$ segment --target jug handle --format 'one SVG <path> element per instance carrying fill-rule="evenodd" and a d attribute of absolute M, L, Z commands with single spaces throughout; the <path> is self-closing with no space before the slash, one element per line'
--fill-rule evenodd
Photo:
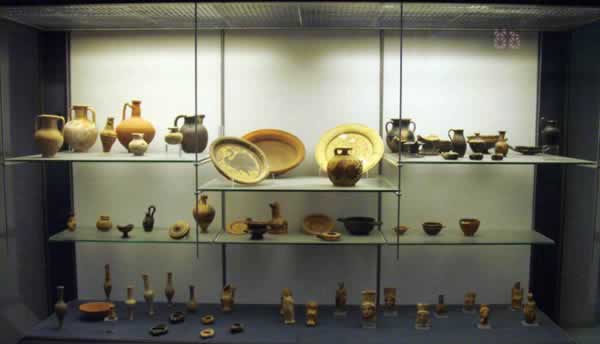
<path fill-rule="evenodd" d="M 96 112 L 94 108 L 92 107 L 88 107 L 88 111 L 90 111 L 92 113 L 93 123 L 96 124 Z"/>
<path fill-rule="evenodd" d="M 74 107 L 71 107 L 71 108 L 67 115 L 67 121 L 69 121 L 69 123 L 72 119 L 72 112 L 75 110 Z"/>
<path fill-rule="evenodd" d="M 450 134 L 451 131 L 454 135 L 454 129 L 449 129 L 448 132 L 448 136 L 451 141 L 452 141 L 452 138 Z"/>
<path fill-rule="evenodd" d="M 57 119 L 61 122 L 60 129 L 61 134 L 64 134 L 64 118 L 61 116 L 57 116 Z M 39 124 L 40 116 L 36 117 L 34 124 L 34 131 L 40 130 L 39 129 Z"/>
<path fill-rule="evenodd" d="M 409 125 L 412 124 L 413 126 L 412 132 L 414 132 L 412 133 L 416 132 L 416 123 L 414 121 L 410 121 Z M 409 129 L 410 131 L 410 128 Z"/>
<path fill-rule="evenodd" d="M 387 125 L 391 124 L 393 125 L 392 121 L 388 121 L 385 125 L 385 130 L 387 135 L 389 132 L 389 126 Z"/>
<path fill-rule="evenodd" d="M 185 115 L 179 115 L 175 118 L 174 122 L 174 126 L 177 127 L 178 120 L 181 118 L 185 118 Z"/>
<path fill-rule="evenodd" d="M 151 205 L 148 209 L 148 213 L 149 213 L 151 217 L 153 217 L 155 213 L 156 209 L 157 208 L 153 205 Z"/>
<path fill-rule="evenodd" d="M 130 103 L 126 103 L 123 105 L 122 116 L 122 120 L 125 120 L 126 118 L 126 111 L 127 107 L 129 107 L 133 109 L 132 105 Z"/>
<path fill-rule="evenodd" d="M 58 121 L 61 122 L 60 130 L 61 134 L 63 134 L 64 137 L 64 130 L 65 122 L 64 117 L 60 116 L 58 116 Z"/>

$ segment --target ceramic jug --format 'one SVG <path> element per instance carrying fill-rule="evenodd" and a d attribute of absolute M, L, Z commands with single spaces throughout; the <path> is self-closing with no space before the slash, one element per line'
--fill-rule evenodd
<path fill-rule="evenodd" d="M 268 204 L 271 208 L 272 217 L 269 223 L 268 229 L 268 233 L 273 234 L 288 234 L 288 222 L 283 217 L 281 213 L 281 208 L 278 202 Z"/>
<path fill-rule="evenodd" d="M 63 323 L 65 315 L 67 312 L 68 305 L 64 302 L 64 286 L 58 286 L 57 289 L 57 302 L 54 306 L 54 310 L 56 314 L 58 321 L 58 327 L 60 330 L 63 326 Z"/>
<path fill-rule="evenodd" d="M 143 227 L 145 232 L 150 232 L 153 230 L 154 222 L 154 215 L 156 211 L 156 207 L 154 205 L 150 205 L 152 206 L 149 206 L 143 220 Z"/>
<path fill-rule="evenodd" d="M 207 203 L 208 195 L 201 195 L 200 200 L 197 204 L 193 209 L 193 216 L 196 221 L 201 229 L 202 233 L 208 233 L 207 229 L 214 219 L 215 215 L 215 210 L 212 206 Z"/>
<path fill-rule="evenodd" d="M 466 150 L 467 143 L 465 138 L 464 135 L 464 130 L 462 129 L 450 129 L 448 132 L 448 137 L 450 138 L 452 145 L 452 150 L 457 153 L 460 157 L 464 157 Z M 451 134 L 452 131 L 452 136 Z"/>
<path fill-rule="evenodd" d="M 416 126 L 415 122 L 408 118 L 398 119 L 393 118 L 388 121 L 385 126 L 386 134 L 386 142 L 388 146 L 393 153 L 398 153 L 401 143 L 408 142 L 415 142 L 415 136 Z M 412 125 L 412 131 L 411 128 L 411 123 Z"/>
<path fill-rule="evenodd" d="M 165 136 L 165 142 L 170 145 L 175 145 L 180 144 L 183 140 L 183 136 L 182 134 L 177 127 L 168 127 L 169 131 Z"/>
<path fill-rule="evenodd" d="M 116 132 L 114 128 L 114 117 L 108 117 L 106 124 L 104 128 L 100 133 L 100 137 L 102 144 L 103 152 L 108 153 L 111 149 L 113 145 L 116 140 L 117 136 Z"/>
<path fill-rule="evenodd" d="M 335 186 L 354 186 L 361 177 L 363 169 L 362 161 L 351 156 L 349 152 L 353 149 L 340 147 L 334 149 L 334 156 L 328 161 L 327 168 L 328 177 Z"/>
<path fill-rule="evenodd" d="M 74 105 L 68 116 L 68 121 L 65 125 L 64 130 L 64 137 L 67 144 L 76 152 L 86 152 L 93 146 L 97 139 L 98 133 L 96 126 L 96 111 L 91 107 L 83 105 Z M 87 116 L 88 111 L 92 113 L 92 121 L 89 120 Z M 75 114 L 75 118 L 72 119 L 71 114 L 74 110 Z"/>
<path fill-rule="evenodd" d="M 125 148 L 129 150 L 129 142 L 133 139 L 133 133 L 142 133 L 145 141 L 149 144 L 153 139 L 155 135 L 155 128 L 149 121 L 145 120 L 141 117 L 141 101 L 137 100 L 134 100 L 130 103 L 125 103 L 122 112 L 122 120 L 117 127 L 116 131 L 118 140 Z M 131 117 L 126 120 L 126 111 L 128 107 L 131 108 Z"/>
<path fill-rule="evenodd" d="M 35 127 L 34 140 L 41 152 L 42 157 L 47 158 L 54 157 L 61 147 L 63 143 L 64 118 L 56 115 L 42 114 L 37 117 L 35 121 Z M 58 129 L 58 122 L 61 122 L 61 130 Z"/>
<path fill-rule="evenodd" d="M 499 136 L 498 140 L 495 144 L 495 153 L 500 154 L 502 154 L 505 158 L 507 154 L 509 149 L 509 148 L 506 137 L 505 138 L 506 132 L 507 131 L 499 131 Z"/>
<path fill-rule="evenodd" d="M 144 139 L 144 134 L 142 133 L 133 133 L 132 136 L 133 137 L 128 146 L 129 151 L 135 155 L 136 156 L 142 156 L 146 152 L 148 148 L 148 144 Z"/>
<path fill-rule="evenodd" d="M 200 153 L 204 151 L 207 145 L 208 139 L 208 134 L 207 130 L 203 125 L 203 119 L 206 117 L 202 113 L 195 116 L 190 116 L 180 115 L 175 118 L 174 125 L 176 128 L 179 120 L 183 118 L 184 122 L 180 129 L 183 136 L 181 144 L 182 146 L 182 150 L 186 153 Z"/>

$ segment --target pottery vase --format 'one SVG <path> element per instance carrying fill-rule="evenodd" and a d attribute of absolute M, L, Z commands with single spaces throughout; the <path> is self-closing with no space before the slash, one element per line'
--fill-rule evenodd
<path fill-rule="evenodd" d="M 460 157 L 464 157 L 466 150 L 467 144 L 466 140 L 464 136 L 464 130 L 462 129 L 450 129 L 448 132 L 448 137 L 450 138 L 452 145 L 452 150 L 457 153 Z"/>
<path fill-rule="evenodd" d="M 283 218 L 281 214 L 281 210 L 280 206 L 278 202 L 275 202 L 268 205 L 271 207 L 272 214 L 272 218 L 269 223 L 268 233 L 273 234 L 284 234 L 288 233 L 288 221 Z"/>
<path fill-rule="evenodd" d="M 134 320 L 134 313 L 137 302 L 133 296 L 133 286 L 128 286 L 127 289 L 127 298 L 125 301 L 126 309 L 127 307 L 128 320 Z"/>
<path fill-rule="evenodd" d="M 112 282 L 111 277 L 110 266 L 109 264 L 105 264 L 105 272 L 104 285 L 103 285 L 106 298 L 106 301 L 110 301 L 110 297 L 112 289 Z"/>
<path fill-rule="evenodd" d="M 544 127 L 541 132 L 541 139 L 543 152 L 549 154 L 559 154 L 559 150 L 560 138 L 561 135 L 560 130 L 557 125 L 557 121 L 553 120 L 547 120 Z"/>
<path fill-rule="evenodd" d="M 148 148 L 148 144 L 144 139 L 144 134 L 142 133 L 133 133 L 132 136 L 133 137 L 128 146 L 129 151 L 135 155 L 136 156 L 142 156 L 146 152 Z"/>
<path fill-rule="evenodd" d="M 35 121 L 35 127 L 34 140 L 36 144 L 41 152 L 41 157 L 48 158 L 54 157 L 61 147 L 64 141 L 63 135 L 64 131 L 64 118 L 60 116 L 54 115 L 42 114 L 37 117 Z M 61 130 L 58 129 L 58 122 L 61 122 Z"/>
<path fill-rule="evenodd" d="M 108 117 L 106 124 L 104 128 L 100 133 L 100 139 L 102 143 L 103 152 L 108 153 L 111 149 L 113 145 L 117 138 L 116 132 L 114 128 L 114 117 Z"/>
<path fill-rule="evenodd" d="M 168 307 L 172 307 L 173 305 L 173 298 L 175 294 L 175 291 L 173 285 L 173 273 L 168 271 L 167 276 L 167 282 L 165 290 L 165 296 L 167 299 L 168 303 Z"/>
<path fill-rule="evenodd" d="M 215 210 L 212 206 L 207 203 L 208 195 L 201 195 L 200 200 L 197 204 L 193 209 L 193 216 L 196 221 L 200 227 L 202 233 L 208 233 L 208 228 L 210 224 L 211 224 L 215 217 Z"/>
<path fill-rule="evenodd" d="M 328 177 L 335 186 L 353 186 L 360 180 L 363 170 L 363 166 L 362 161 L 351 156 L 349 152 L 353 149 L 351 148 L 341 148 L 334 148 L 334 156 L 327 162 L 327 169 Z"/>
<path fill-rule="evenodd" d="M 154 224 L 155 220 L 154 219 L 154 215 L 156 211 L 156 207 L 154 205 L 150 205 L 152 206 L 149 206 L 145 215 L 142 223 L 144 231 L 147 232 L 151 232 L 153 229 Z"/>
<path fill-rule="evenodd" d="M 96 126 L 96 115 L 95 111 L 92 107 L 80 105 L 72 106 L 72 110 L 68 116 L 69 121 L 65 124 L 64 131 L 64 137 L 67 144 L 76 152 L 86 152 L 93 146 L 97 139 L 98 133 Z M 92 121 L 89 120 L 87 116 L 88 111 L 92 113 Z M 75 114 L 75 118 L 71 119 L 71 114 L 74 110 Z"/>
<path fill-rule="evenodd" d="M 122 116 L 122 120 L 117 127 L 116 131 L 118 140 L 125 148 L 129 150 L 129 142 L 133 139 L 133 133 L 142 133 L 145 141 L 149 144 L 153 139 L 155 135 L 155 128 L 149 121 L 145 120 L 141 117 L 141 101 L 137 100 L 134 100 L 130 103 L 125 103 L 123 107 Z M 126 111 L 128 107 L 131 108 L 131 117 L 126 120 Z"/>
<path fill-rule="evenodd" d="M 386 134 L 386 142 L 392 153 L 397 153 L 399 150 L 402 143 L 415 141 L 415 134 L 416 126 L 415 122 L 410 119 L 406 118 L 402 119 L 397 119 L 393 118 L 388 121 L 385 126 Z M 412 125 L 412 131 L 411 128 L 411 123 Z"/>
<path fill-rule="evenodd" d="M 148 274 L 143 274 L 142 276 L 144 284 L 144 299 L 146 302 L 148 306 L 148 315 L 152 317 L 154 314 L 154 303 L 153 305 L 154 297 L 154 293 L 152 289 L 150 289 L 149 278 Z"/>
<path fill-rule="evenodd" d="M 507 154 L 509 149 L 509 146 L 505 137 L 506 133 L 506 131 L 499 131 L 499 136 L 498 140 L 495 144 L 495 145 L 494 149 L 496 154 L 502 154 L 505 158 Z"/>
<path fill-rule="evenodd" d="M 234 301 L 235 293 L 235 287 L 232 286 L 228 284 L 223 289 L 221 297 L 221 301 L 222 311 L 225 313 L 231 313 L 233 310 Z"/>
<path fill-rule="evenodd" d="M 183 118 L 184 122 L 180 129 L 182 136 L 182 150 L 186 153 L 200 153 L 204 151 L 207 145 L 208 139 L 208 133 L 203 124 L 203 119 L 206 117 L 202 113 L 195 116 L 190 116 L 180 115 L 175 118 L 174 125 L 176 128 L 179 120 Z"/>
<path fill-rule="evenodd" d="M 189 295 L 189 300 L 186 305 L 187 312 L 191 313 L 195 313 L 196 312 L 198 308 L 198 304 L 195 298 L 195 288 L 192 284 L 189 287 L 189 291 L 190 297 Z"/>
<path fill-rule="evenodd" d="M 97 229 L 101 231 L 109 231 L 111 228 L 112 230 L 112 222 L 110 218 L 110 216 L 102 215 L 102 217 L 101 215 L 96 223 L 96 225 Z"/>
<path fill-rule="evenodd" d="M 54 310 L 56 314 L 58 321 L 58 328 L 62 330 L 65 315 L 66 315 L 68 307 L 66 303 L 64 301 L 64 286 L 58 286 L 57 289 L 57 301 L 55 305 L 54 306 Z"/>
<path fill-rule="evenodd" d="M 181 143 L 183 139 L 183 135 L 182 134 L 177 127 L 168 127 L 169 131 L 165 136 L 165 142 L 170 145 L 176 145 Z"/>

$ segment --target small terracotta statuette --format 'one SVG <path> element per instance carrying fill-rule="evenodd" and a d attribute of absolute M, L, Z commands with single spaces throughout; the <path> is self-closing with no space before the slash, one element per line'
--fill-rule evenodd
<path fill-rule="evenodd" d="M 167 283 L 165 289 L 165 296 L 167 299 L 168 303 L 168 307 L 172 307 L 173 306 L 173 302 L 172 301 L 175 294 L 175 291 L 173 285 L 173 273 L 168 271 L 167 276 Z"/>
<path fill-rule="evenodd" d="M 396 306 L 396 288 L 384 288 L 384 315 L 387 316 L 395 316 L 397 315 Z"/>
<path fill-rule="evenodd" d="M 221 301 L 222 311 L 225 313 L 231 313 L 233 309 L 235 293 L 235 287 L 232 286 L 228 284 L 224 287 L 222 292 Z"/>
<path fill-rule="evenodd" d="M 307 303 L 306 310 L 306 326 L 311 327 L 313 327 L 317 325 L 318 317 L 318 304 L 312 301 Z"/>
<path fill-rule="evenodd" d="M 295 324 L 295 320 L 294 301 L 291 290 L 287 288 L 282 290 L 281 301 L 281 308 L 280 312 L 284 319 L 284 324 Z"/>
<path fill-rule="evenodd" d="M 448 315 L 447 307 L 444 300 L 444 296 L 443 294 L 438 296 L 438 302 L 435 307 L 435 316 L 439 318 L 444 318 L 448 316 L 447 313 Z"/>
<path fill-rule="evenodd" d="M 105 264 L 105 271 L 104 284 L 103 286 L 106 298 L 106 301 L 110 301 L 110 297 L 112 289 L 112 283 L 110 270 L 110 266 L 109 264 Z"/>
<path fill-rule="evenodd" d="M 127 300 L 126 298 L 125 303 L 127 310 L 128 316 L 128 320 L 133 320 L 134 318 L 134 312 L 137 302 L 133 296 L 133 286 L 128 286 L 127 289 Z"/>
<path fill-rule="evenodd" d="M 70 214 L 67 219 L 66 225 L 68 230 L 72 232 L 74 232 L 75 231 L 77 226 L 77 222 L 74 214 Z"/>
<path fill-rule="evenodd" d="M 280 206 L 278 202 L 275 202 L 268 205 L 271 207 L 272 219 L 270 220 L 268 229 L 268 233 L 273 234 L 288 234 L 288 221 L 283 218 L 281 214 L 281 210 Z"/>
<path fill-rule="evenodd" d="M 532 293 L 530 292 L 527 297 L 527 303 L 524 305 L 523 310 L 524 316 L 524 320 L 523 324 L 527 326 L 538 326 L 536 313 L 537 309 L 537 306 Z"/>
<path fill-rule="evenodd" d="M 465 312 L 471 313 L 475 311 L 476 297 L 476 293 L 474 292 L 467 292 L 465 295 L 463 310 Z"/>
<path fill-rule="evenodd" d="M 489 319 L 490 309 L 488 305 L 486 304 L 481 304 L 479 311 L 479 320 L 478 327 L 481 329 L 488 329 L 491 327 L 489 323 Z"/>
<path fill-rule="evenodd" d="M 148 313 L 151 318 L 154 314 L 154 307 L 153 303 L 154 299 L 154 293 L 152 289 L 150 289 L 149 277 L 148 274 L 143 274 L 142 276 L 144 284 L 144 298 L 146 302 L 148 305 Z"/>
<path fill-rule="evenodd" d="M 361 313 L 362 323 L 362 327 L 367 328 L 376 328 L 376 318 L 377 314 L 376 307 L 376 290 L 364 290 L 362 293 L 362 298 L 360 307 Z"/>
<path fill-rule="evenodd" d="M 54 306 L 54 310 L 56 314 L 58 321 L 58 329 L 62 329 L 65 315 L 66 315 L 68 307 L 66 303 L 64 301 L 64 286 L 57 286 L 57 301 L 55 305 Z"/>
<path fill-rule="evenodd" d="M 346 287 L 345 289 L 344 283 L 340 282 L 342 283 L 338 283 L 338 287 L 336 291 L 335 304 L 335 314 L 339 316 L 343 316 L 346 314 L 347 292 Z"/>
<path fill-rule="evenodd" d="M 431 325 L 430 313 L 426 304 L 421 304 L 420 302 L 417 306 L 416 323 L 415 328 L 418 329 L 428 329 L 432 326 Z"/>
<path fill-rule="evenodd" d="M 198 304 L 195 298 L 195 288 L 192 284 L 189 287 L 189 300 L 186 306 L 188 313 L 194 313 L 196 312 L 198 308 Z"/>
<path fill-rule="evenodd" d="M 522 309 L 523 297 L 523 288 L 521 288 L 520 282 L 516 282 L 513 287 L 511 293 L 512 294 L 511 301 L 511 309 L 515 311 L 519 311 Z"/>

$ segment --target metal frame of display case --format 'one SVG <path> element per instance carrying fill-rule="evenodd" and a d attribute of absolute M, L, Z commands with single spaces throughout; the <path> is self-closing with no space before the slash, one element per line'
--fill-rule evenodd
<path fill-rule="evenodd" d="M 380 183 L 380 178 L 369 178 L 369 182 L 352 190 L 332 187 L 316 181 L 316 177 L 304 179 L 304 184 L 294 185 L 283 177 L 250 187 L 235 185 L 217 180 L 199 186 L 199 167 L 210 162 L 205 153 L 181 156 L 163 154 L 149 154 L 142 158 L 133 159 L 117 155 L 108 158 L 93 154 L 75 156 L 67 152 L 61 152 L 57 158 L 43 159 L 36 155 L 21 155 L 8 158 L 5 151 L 1 152 L 3 168 L 29 162 L 41 162 L 45 192 L 44 213 L 47 241 L 53 243 L 47 248 L 49 305 L 52 298 L 50 292 L 58 279 L 72 283 L 67 290 L 71 290 L 71 299 L 77 296 L 74 242 L 123 242 L 113 237 L 99 239 L 92 235 L 84 238 L 61 231 L 67 211 L 72 211 L 72 163 L 142 162 L 147 163 L 192 163 L 195 171 L 195 191 L 196 205 L 201 192 L 216 191 L 221 193 L 221 223 L 226 227 L 226 195 L 231 192 L 261 192 L 268 191 L 291 192 L 363 192 L 377 193 L 377 218 L 382 219 L 382 193 L 389 192 L 396 196 L 396 225 L 400 225 L 401 186 L 402 166 L 410 164 L 521 165 L 536 166 L 534 181 L 534 224 L 545 222 L 541 215 L 549 208 L 547 204 L 542 205 L 535 200 L 558 197 L 562 200 L 559 209 L 562 213 L 555 213 L 550 222 L 553 229 L 539 233 L 534 230 L 522 238 L 496 236 L 479 238 L 449 237 L 442 239 L 433 237 L 417 237 L 401 242 L 398 235 L 390 235 L 377 228 L 382 240 L 328 243 L 294 237 L 258 243 L 265 245 L 273 244 L 294 245 L 346 245 L 361 244 L 375 246 L 377 254 L 376 280 L 378 299 L 381 291 L 381 246 L 394 245 L 398 251 L 401 245 L 508 245 L 515 244 L 532 246 L 530 281 L 537 294 L 542 289 L 548 273 L 560 279 L 562 252 L 551 252 L 547 245 L 558 244 L 561 251 L 564 238 L 564 199 L 567 166 L 588 166 L 594 175 L 596 194 L 593 198 L 594 210 L 598 204 L 597 196 L 600 192 L 598 180 L 599 153 L 600 149 L 596 149 L 595 160 L 589 160 L 552 156 L 518 157 L 499 162 L 483 161 L 447 161 L 439 158 L 411 159 L 398 154 L 386 154 L 379 166 L 379 176 L 383 175 L 383 164 L 390 164 L 397 172 L 397 180 L 390 184 Z M 64 87 L 43 87 L 42 108 L 47 112 L 66 113 L 70 103 L 68 78 L 69 66 L 68 56 L 69 34 L 58 32 L 43 32 L 40 40 L 43 44 L 43 81 L 58 77 Z M 201 244 L 213 243 L 221 245 L 222 283 L 227 285 L 227 245 L 247 244 L 241 240 L 227 238 L 224 229 L 209 238 L 200 238 L 197 223 L 195 239 L 184 242 L 176 242 L 148 237 L 141 238 L 140 242 L 153 243 L 165 242 L 195 244 L 198 251 Z M 383 135 L 383 32 L 387 29 L 400 29 L 400 65 L 399 118 L 402 118 L 402 59 L 404 20 L 404 4 L 399 4 L 398 28 L 370 27 L 380 32 L 380 55 L 379 134 Z M 539 84 L 537 124 L 539 128 L 540 115 L 552 107 L 556 91 L 551 79 L 544 80 L 543 65 L 538 73 Z M 224 65 L 225 33 L 230 24 L 225 22 L 225 27 L 206 27 L 198 22 L 198 2 L 194 2 L 194 44 L 196 61 L 198 50 L 198 31 L 205 29 L 220 29 L 221 65 L 220 76 L 223 81 L 225 74 Z M 550 309 L 549 314 L 555 318 L 558 313 L 558 293 L 561 286 L 554 286 L 555 290 L 538 298 L 541 307 Z M 553 58 L 542 49 L 546 43 L 545 38 L 559 36 L 561 33 L 540 33 L 540 62 Z M 220 111 L 221 135 L 225 135 L 225 83 L 221 82 L 221 107 Z M 567 104 L 562 104 L 563 108 L 549 115 L 564 121 L 569 117 Z M 27 17 L 15 12 L 4 12 L 0 7 L 0 15 L 21 22 Z M 198 114 L 198 71 L 195 65 L 195 90 L 194 111 Z M 562 37 L 563 41 L 550 43 L 564 48 L 571 42 Z M 543 269 L 547 257 L 553 261 L 552 269 Z M 3 120 L 5 113 L 0 115 L 0 127 L 5 133 L 7 129 Z M 593 215 L 593 227 L 596 232 L 598 227 L 597 215 Z M 562 92 L 567 92 L 567 80 L 562 80 Z M 3 184 L 6 191 L 6 177 L 3 173 Z M 31 21 L 44 19 L 33 15 Z M 563 139 L 568 136 L 568 129 L 563 132 Z M 600 112 L 596 118 L 600 129 Z M 563 147 L 562 153 L 568 153 L 568 147 Z M 293 180 L 303 182 L 302 178 L 289 178 Z M 19 5 L 27 5 L 31 2 L 20 2 Z M 62 268 L 56 266 L 59 260 Z M 49 183 L 50 179 L 59 182 Z"/>

